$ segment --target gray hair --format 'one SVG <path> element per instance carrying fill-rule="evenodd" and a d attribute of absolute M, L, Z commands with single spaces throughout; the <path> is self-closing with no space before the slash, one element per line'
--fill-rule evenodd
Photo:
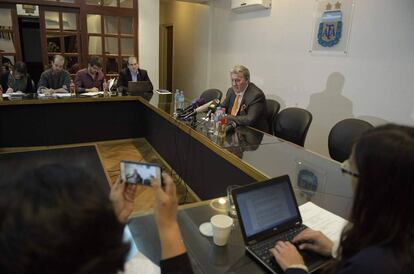
<path fill-rule="evenodd" d="M 65 62 L 65 58 L 61 55 L 54 55 L 53 62 L 60 61 L 62 61 L 64 63 Z"/>
<path fill-rule="evenodd" d="M 232 74 L 237 74 L 242 73 L 243 77 L 248 81 L 250 81 L 250 73 L 248 69 L 245 66 L 241 65 L 235 65 L 231 71 L 229 72 Z"/>

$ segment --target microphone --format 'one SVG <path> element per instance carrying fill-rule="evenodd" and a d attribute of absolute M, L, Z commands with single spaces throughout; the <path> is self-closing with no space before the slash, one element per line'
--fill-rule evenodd
<path fill-rule="evenodd" d="M 218 99 L 214 99 L 210 105 L 209 104 L 207 115 L 206 117 L 210 117 L 211 113 L 215 112 L 217 108 L 220 104 L 220 100 Z"/>
<path fill-rule="evenodd" d="M 208 110 L 210 106 L 215 107 L 212 105 L 216 105 L 218 104 L 217 101 L 219 102 L 218 98 L 213 100 L 203 105 L 196 108 L 192 113 L 188 114 L 181 118 L 184 120 L 189 118 L 190 117 L 194 116 L 198 113 L 204 112 Z"/>
<path fill-rule="evenodd" d="M 237 124 L 233 121 L 229 121 L 225 128 L 226 133 L 233 131 L 237 126 Z"/>
<path fill-rule="evenodd" d="M 179 115 L 184 115 L 188 113 L 189 111 L 193 111 L 196 108 L 206 103 L 204 98 L 196 98 L 198 99 L 194 99 L 190 105 L 182 110 Z"/>

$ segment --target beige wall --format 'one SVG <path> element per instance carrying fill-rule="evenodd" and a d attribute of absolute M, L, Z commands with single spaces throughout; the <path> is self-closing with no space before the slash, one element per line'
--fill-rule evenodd
<path fill-rule="evenodd" d="M 173 25 L 173 37 L 174 41 L 173 60 L 173 88 L 183 90 L 186 98 L 195 98 L 209 85 L 206 77 L 209 72 L 209 63 L 211 60 L 209 57 L 209 7 L 205 5 L 181 2 L 167 1 L 161 2 L 160 17 L 160 25 Z"/>
<path fill-rule="evenodd" d="M 159 18 L 160 5 L 159 0 L 138 0 L 139 36 L 139 63 L 140 67 L 148 71 L 148 74 L 153 84 L 154 89 L 158 89 L 159 77 L 159 25 L 160 23 Z"/>

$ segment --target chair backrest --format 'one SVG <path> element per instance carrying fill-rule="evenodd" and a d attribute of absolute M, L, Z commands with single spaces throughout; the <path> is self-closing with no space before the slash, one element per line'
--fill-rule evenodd
<path fill-rule="evenodd" d="M 352 150 L 352 146 L 355 139 L 362 135 L 361 134 L 374 126 L 369 123 L 359 119 L 350 118 L 340 121 L 334 125 L 329 134 L 328 141 L 329 153 L 332 159 L 337 161 L 342 162 L 349 158 Z"/>
<path fill-rule="evenodd" d="M 273 122 L 276 116 L 280 109 L 280 103 L 275 100 L 270 99 L 266 99 L 267 117 L 269 132 L 267 133 L 273 134 Z"/>
<path fill-rule="evenodd" d="M 218 89 L 206 89 L 200 96 L 200 98 L 202 98 L 207 102 L 211 101 L 212 100 L 217 99 L 221 100 L 222 96 L 222 92 Z"/>
<path fill-rule="evenodd" d="M 307 135 L 308 130 L 312 121 L 312 114 L 308 111 L 304 109 L 298 108 L 286 108 L 277 114 L 276 118 L 273 123 L 274 135 L 285 140 L 289 141 L 298 145 L 303 146 Z"/>

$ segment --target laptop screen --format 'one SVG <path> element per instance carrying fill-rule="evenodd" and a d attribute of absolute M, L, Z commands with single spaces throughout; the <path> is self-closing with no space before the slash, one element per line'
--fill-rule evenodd
<path fill-rule="evenodd" d="M 239 191 L 235 197 L 239 213 L 245 232 L 246 237 L 250 237 L 257 234 L 290 222 L 300 219 L 300 217 L 296 202 L 290 183 L 288 175 L 276 179 L 283 179 L 282 181 L 274 182 L 272 180 L 256 184 L 251 186 L 257 186 L 244 191 Z"/>

